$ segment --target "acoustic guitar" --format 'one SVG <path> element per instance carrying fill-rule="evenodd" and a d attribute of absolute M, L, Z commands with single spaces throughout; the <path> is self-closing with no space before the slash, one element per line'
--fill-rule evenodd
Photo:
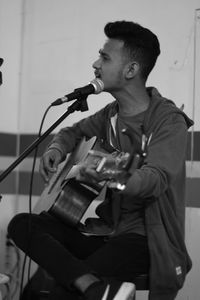
<path fill-rule="evenodd" d="M 39 213 L 42 211 L 49 211 L 61 220 L 72 226 L 76 226 L 80 221 L 91 202 L 96 199 L 103 201 L 105 198 L 107 181 L 104 181 L 99 184 L 93 185 L 76 180 L 76 176 L 83 162 L 87 161 L 87 163 L 93 162 L 96 166 L 96 171 L 105 175 L 106 173 L 108 180 L 119 174 L 125 167 L 129 158 L 129 153 L 121 153 L 109 154 L 95 149 L 99 149 L 99 144 L 98 146 L 96 136 L 87 141 L 83 139 L 72 153 L 68 155 L 65 161 L 59 165 L 58 171 L 51 178 L 49 183 L 45 188 L 40 197 L 33 210 L 33 213 Z"/>

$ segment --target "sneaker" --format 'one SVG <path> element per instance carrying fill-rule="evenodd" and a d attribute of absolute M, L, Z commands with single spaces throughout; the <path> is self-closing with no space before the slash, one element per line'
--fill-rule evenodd
<path fill-rule="evenodd" d="M 85 299 L 90 300 L 133 300 L 133 298 L 135 294 L 135 286 L 133 283 L 129 282 L 122 282 L 114 280 L 112 280 L 108 282 L 107 283 L 103 282 L 92 284 L 87 290 L 85 294 Z"/>

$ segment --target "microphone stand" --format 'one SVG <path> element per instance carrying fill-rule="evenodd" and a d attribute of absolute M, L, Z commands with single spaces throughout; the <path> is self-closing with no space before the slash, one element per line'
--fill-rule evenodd
<path fill-rule="evenodd" d="M 76 111 L 84 111 L 88 110 L 87 100 L 87 96 L 80 96 L 73 104 L 69 106 L 67 111 L 51 126 L 27 148 L 25 150 L 6 170 L 0 174 L 0 182 L 2 182 L 7 175 L 12 172 L 13 169 L 23 160 L 48 136 L 64 119 L 72 113 Z"/>

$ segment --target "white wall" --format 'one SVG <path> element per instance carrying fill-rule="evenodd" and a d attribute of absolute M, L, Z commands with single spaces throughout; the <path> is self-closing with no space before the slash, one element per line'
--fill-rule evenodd
<path fill-rule="evenodd" d="M 75 88 L 84 85 L 94 77 L 91 65 L 98 55 L 98 51 L 106 40 L 102 29 L 107 22 L 120 19 L 133 20 L 149 28 L 158 35 L 161 45 L 161 53 L 156 66 L 149 79 L 148 84 L 156 86 L 163 95 L 175 101 L 178 106 L 185 105 L 185 112 L 196 120 L 195 130 L 200 130 L 199 111 L 200 106 L 197 95 L 199 95 L 198 82 L 195 88 L 196 94 L 194 100 L 194 36 L 199 46 L 199 18 L 195 19 L 195 9 L 200 8 L 200 0 L 151 0 L 147 1 L 143 0 L 54 0 L 0 0 L 0 54 L 5 60 L 2 70 L 4 74 L 4 83 L 0 90 L 1 103 L 0 118 L 0 132 L 23 133 L 37 133 L 44 112 L 50 103 L 59 97 L 70 92 Z M 198 283 L 200 272 L 198 256 L 199 251 L 198 234 L 194 229 L 200 225 L 199 214 L 199 209 L 190 207 L 187 211 L 187 220 L 186 241 L 195 264 L 187 280 L 186 284 L 177 299 L 182 300 L 199 300 Z M 72 123 L 104 106 L 112 98 L 103 92 L 100 96 L 92 95 L 88 98 L 89 112 L 85 113 L 75 113 L 60 126 Z M 1 233 L 4 234 L 6 226 L 12 214 L 16 212 L 16 199 L 18 202 L 18 195 L 6 195 L 3 206 L 0 202 Z M 46 120 L 44 130 L 50 126 L 66 109 L 67 104 L 51 109 Z M 1 252 L 0 268 L 3 267 L 4 252 Z M 196 79 L 199 79 L 200 70 L 197 63 Z M 20 201 L 24 203 L 25 199 L 21 197 Z M 22 203 L 17 208 L 21 211 Z M 200 62 L 198 56 L 195 63 Z M 5 240 L 1 237 L 0 244 Z M 193 111 L 195 105 L 195 115 Z"/>
<path fill-rule="evenodd" d="M 21 4 L 22 0 L 0 0 L 0 56 L 4 58 L 5 62 L 1 68 L 3 72 L 4 78 L 4 83 L 0 90 L 1 104 L 0 117 L 0 131 L 7 132 L 16 132 L 18 127 L 18 118 L 20 106 L 19 105 L 19 92 L 20 72 L 20 68 L 21 60 L 20 62 L 21 44 L 21 25 L 22 21 Z"/>
<path fill-rule="evenodd" d="M 98 55 L 98 51 L 105 41 L 103 30 L 104 25 L 109 21 L 120 19 L 133 20 L 149 28 L 157 34 L 161 44 L 161 54 L 156 67 L 149 79 L 149 85 L 156 85 L 163 95 L 173 99 L 178 105 L 185 104 L 185 111 L 192 117 L 193 75 L 193 50 L 194 28 L 194 10 L 200 6 L 199 0 L 177 0 L 173 1 L 155 0 L 148 1 L 140 0 L 109 1 L 105 0 L 100 1 L 90 0 L 83 1 L 79 0 L 41 0 L 7 1 L 1 0 L 1 37 L 2 53 L 6 60 L 3 68 L 5 72 L 5 83 L 1 92 L 1 97 L 5 107 L 0 116 L 0 130 L 16 130 L 16 124 L 19 123 L 20 132 L 37 132 L 43 114 L 48 105 L 54 100 L 80 86 L 85 84 L 94 77 L 91 65 Z M 90 113 L 103 106 L 106 101 L 111 99 L 105 94 L 101 94 L 101 96 L 89 96 Z M 66 109 L 66 105 L 54 108 L 49 114 L 46 125 L 49 126 Z M 85 114 L 77 113 L 65 123 L 69 124 Z M 8 122 L 8 116 L 12 117 Z"/>

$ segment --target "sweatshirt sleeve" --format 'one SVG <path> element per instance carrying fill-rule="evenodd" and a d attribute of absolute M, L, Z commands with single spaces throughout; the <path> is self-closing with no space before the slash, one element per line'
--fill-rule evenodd
<path fill-rule="evenodd" d="M 60 151 L 64 159 L 67 153 L 70 153 L 75 147 L 80 140 L 84 137 L 88 139 L 94 136 L 100 138 L 105 136 L 105 134 L 108 110 L 109 105 L 107 105 L 107 106 L 91 116 L 81 120 L 70 127 L 66 127 L 60 130 L 55 136 L 50 144 L 49 143 L 48 149 L 50 149 L 54 148 Z"/>
<path fill-rule="evenodd" d="M 125 190 L 121 193 L 127 196 L 135 196 L 145 198 L 158 197 L 167 190 L 170 185 L 175 181 L 178 174 L 183 171 L 185 164 L 185 159 L 187 143 L 187 126 L 184 118 L 180 115 L 175 114 L 163 122 L 161 126 L 152 133 L 152 138 L 148 148 L 148 154 L 142 167 L 134 171 L 128 181 Z"/>

